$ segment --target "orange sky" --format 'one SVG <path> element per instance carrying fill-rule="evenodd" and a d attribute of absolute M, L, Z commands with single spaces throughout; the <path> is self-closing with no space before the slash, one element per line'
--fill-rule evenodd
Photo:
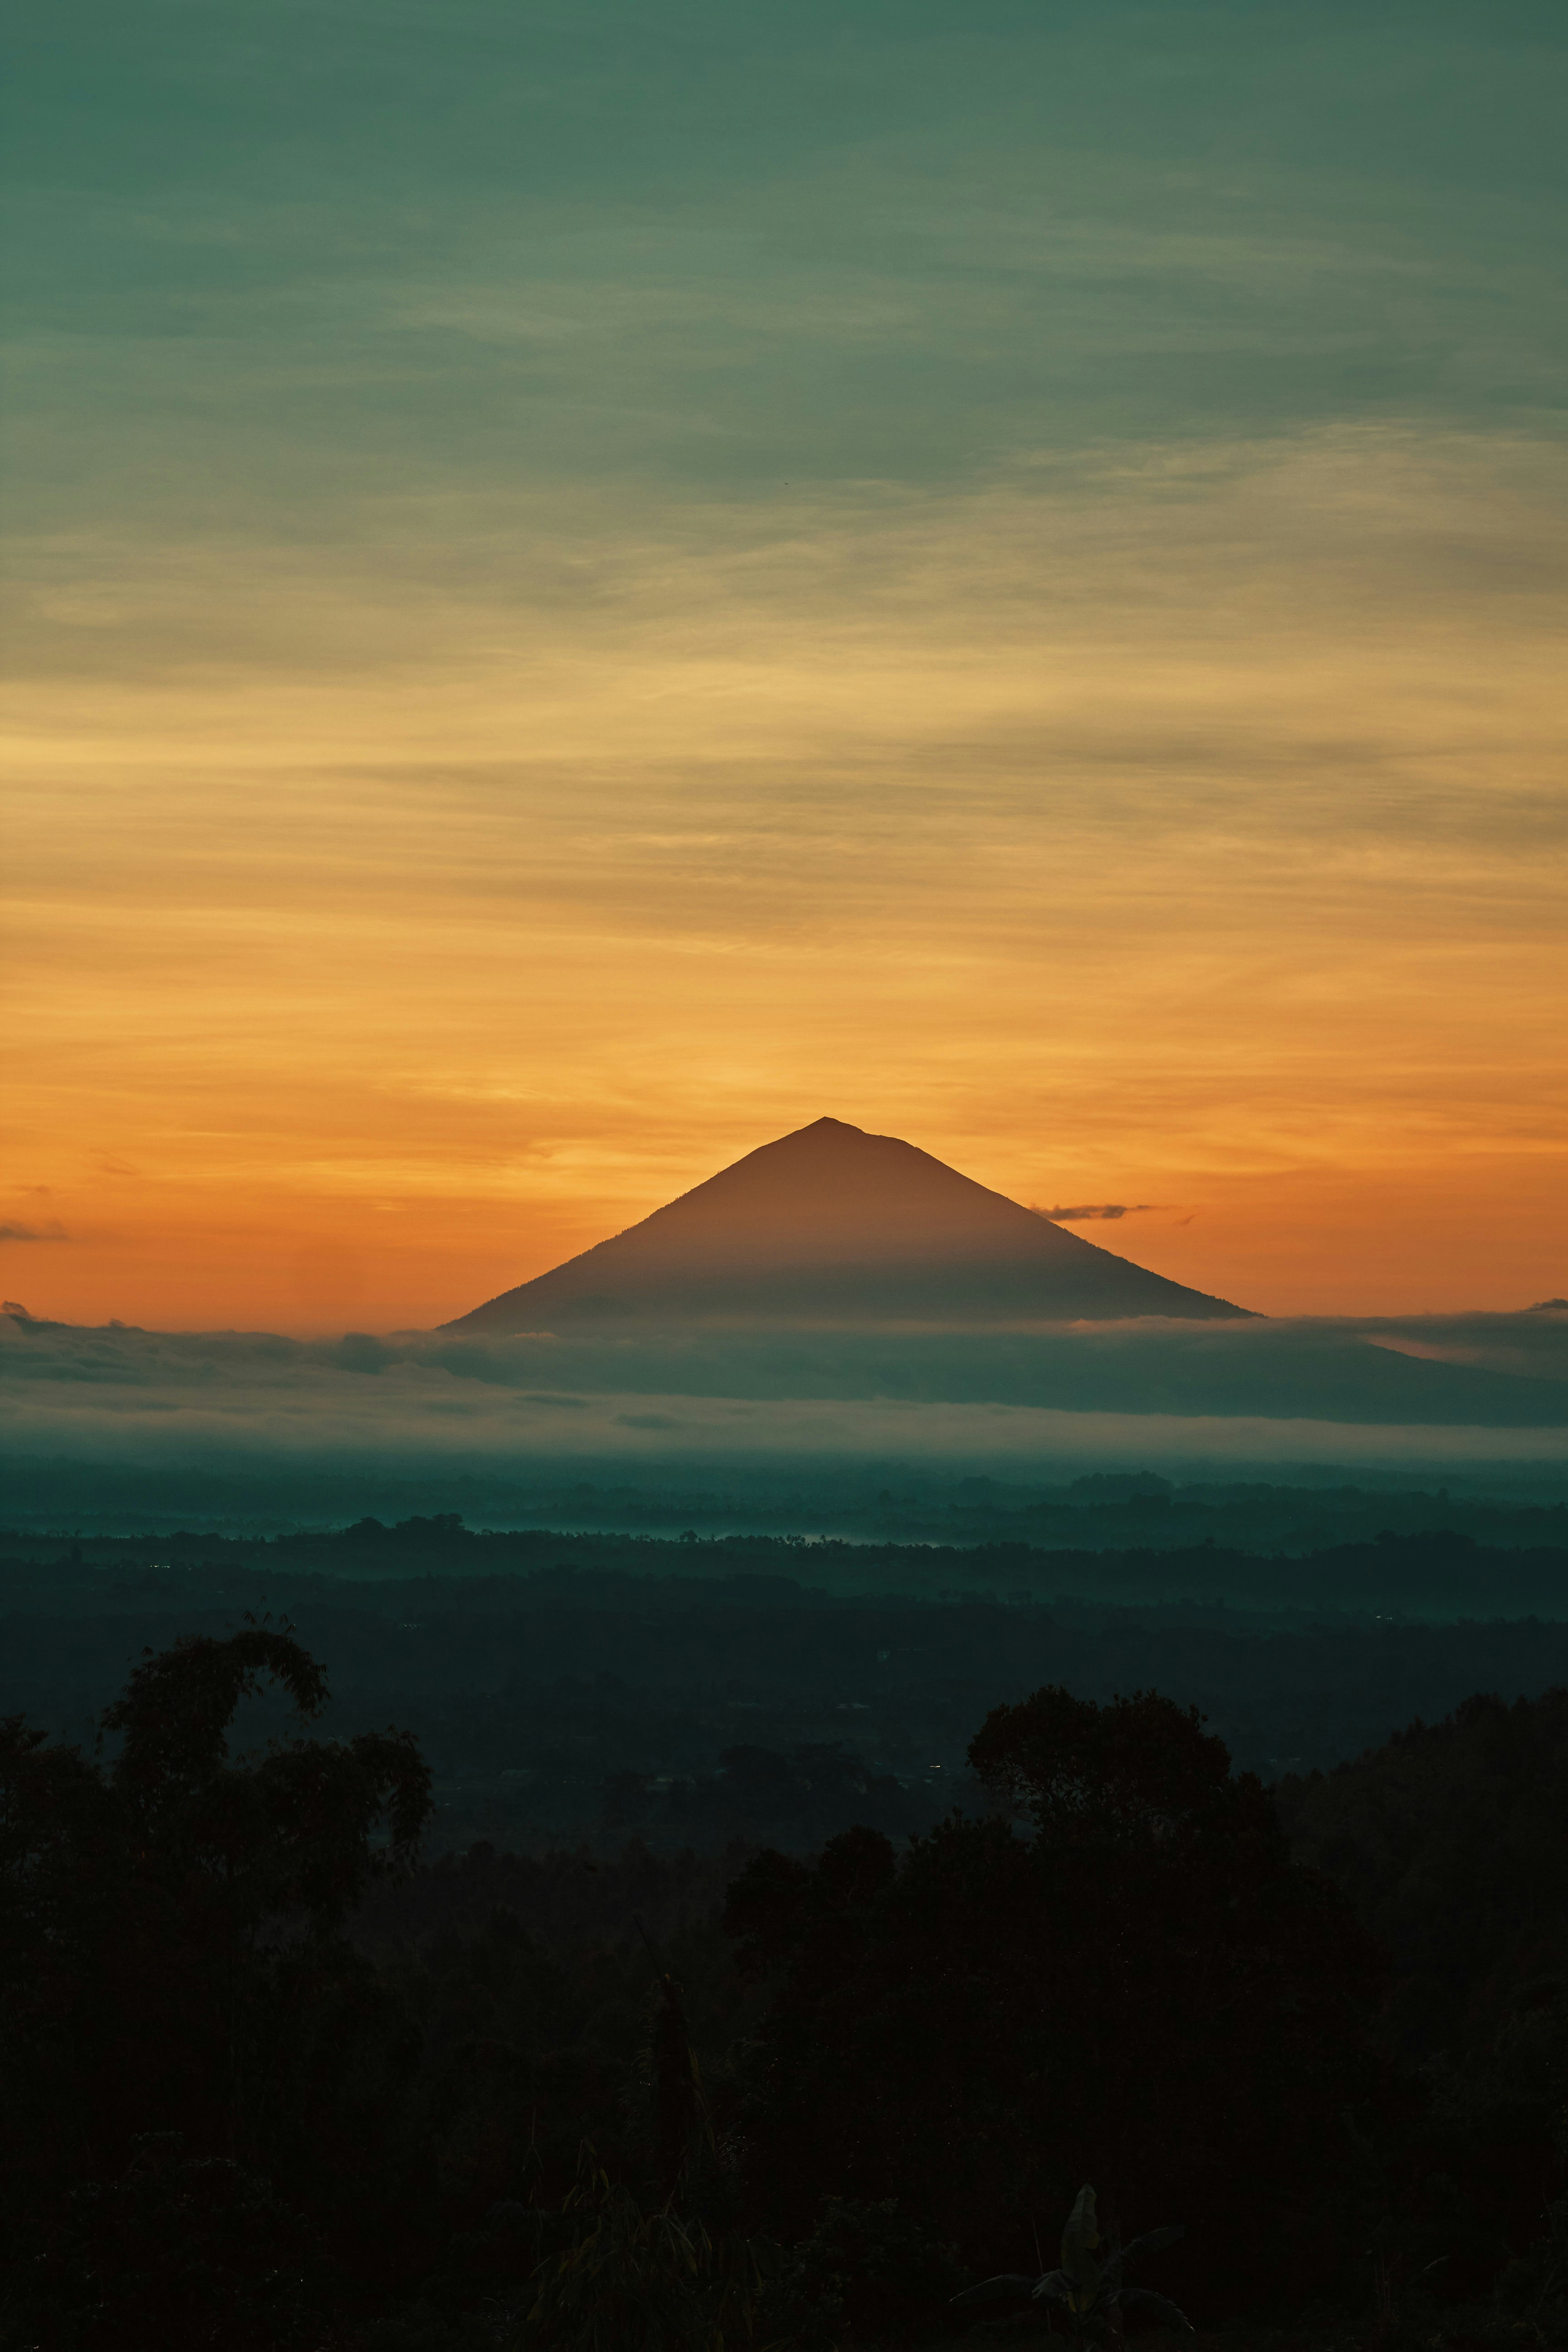
<path fill-rule="evenodd" d="M 1558 523 L 1526 494 L 1552 477 L 1541 455 L 1352 435 L 1251 451 L 1176 485 L 1162 451 L 1114 482 L 773 515 L 712 513 L 700 551 L 628 536 L 611 613 L 377 607 L 371 578 L 250 578 L 247 627 L 278 646 L 276 675 L 160 658 L 174 619 L 121 591 L 129 663 L 24 682 L 13 694 L 26 775 L 10 825 L 9 1224 L 68 1238 L 8 1244 L 3 1286 L 38 1315 L 167 1324 L 391 1328 L 441 1319 L 622 1226 L 749 1148 L 824 1112 L 908 1139 L 1026 1202 L 1152 1204 L 1091 1234 L 1165 1273 L 1268 1311 L 1393 1311 L 1521 1304 L 1564 1288 L 1560 909 L 1545 855 L 1558 800 L 1559 660 L 1550 599 L 1476 595 L 1477 545 L 1542 543 Z"/>
<path fill-rule="evenodd" d="M 140 18 L 89 0 L 33 26 L 6 162 L 26 212 L 10 290 L 9 501 L 0 1288 L 40 1317 L 308 1329 L 428 1325 L 548 1267 L 771 1138 L 824 1114 L 906 1138 L 1025 1202 L 1152 1204 L 1090 1234 L 1177 1279 L 1271 1312 L 1502 1308 L 1568 1292 L 1563 860 L 1564 528 L 1561 23 L 1440 6 L 1409 26 L 1344 0 L 1303 11 L 905 0 L 899 9 L 584 6 L 393 10 L 371 55 L 353 8 L 314 23 L 308 75 L 284 0 Z"/>

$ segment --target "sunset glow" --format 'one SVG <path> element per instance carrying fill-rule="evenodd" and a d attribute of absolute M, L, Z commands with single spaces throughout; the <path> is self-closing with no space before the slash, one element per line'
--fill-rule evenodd
<path fill-rule="evenodd" d="M 1500 61 L 1474 12 L 1430 12 L 1420 108 L 1387 38 L 1347 10 L 1330 39 L 1218 10 L 1145 16 L 1126 88 L 1113 12 L 977 10 L 994 37 L 956 58 L 940 10 L 868 11 L 834 53 L 850 94 L 821 100 L 826 12 L 679 12 L 664 45 L 616 9 L 525 32 L 463 5 L 436 36 L 402 18 L 362 83 L 349 61 L 355 11 L 327 10 L 298 109 L 266 69 L 237 80 L 217 11 L 178 64 L 121 50 L 107 11 L 99 83 L 73 94 L 40 34 L 58 203 L 24 320 L 11 413 L 23 522 L 11 637 L 5 1292 L 40 1317 L 300 1330 L 433 1325 L 631 1223 L 758 1144 L 825 1114 L 908 1139 L 1021 1202 L 1128 1207 L 1082 1231 L 1165 1275 L 1272 1314 L 1514 1307 L 1568 1289 L 1561 901 L 1563 459 L 1552 421 L 1551 214 L 1525 202 L 1528 161 L 1479 127 L 1455 157 L 1440 131 Z M 166 147 L 120 132 L 119 73 L 211 101 Z M 461 72 L 464 37 L 487 41 L 494 96 L 466 128 L 429 102 L 426 66 Z"/>

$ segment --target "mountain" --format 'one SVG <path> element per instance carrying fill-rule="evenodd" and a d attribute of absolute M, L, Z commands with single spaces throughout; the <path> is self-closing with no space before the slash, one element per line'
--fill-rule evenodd
<path fill-rule="evenodd" d="M 985 1324 L 1154 1316 L 1186 1318 L 1236 1318 L 1249 1312 L 1155 1275 L 1074 1234 L 901 1140 L 826 1118 L 755 1150 L 626 1231 L 458 1318 L 445 1329 L 500 1334 L 556 1328 L 564 1324 L 633 1325 L 734 1322 Z"/>

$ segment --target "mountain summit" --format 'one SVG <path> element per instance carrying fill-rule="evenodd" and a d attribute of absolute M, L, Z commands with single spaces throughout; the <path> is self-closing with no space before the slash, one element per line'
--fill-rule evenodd
<path fill-rule="evenodd" d="M 576 1324 L 753 1322 L 981 1324 L 1155 1316 L 1184 1318 L 1236 1318 L 1248 1311 L 1157 1276 L 1070 1233 L 903 1141 L 826 1118 L 752 1152 L 631 1228 L 446 1325 L 445 1329 L 506 1334 Z"/>

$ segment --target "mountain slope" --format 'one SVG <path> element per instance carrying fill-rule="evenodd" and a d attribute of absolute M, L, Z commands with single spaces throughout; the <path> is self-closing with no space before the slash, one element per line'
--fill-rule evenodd
<path fill-rule="evenodd" d="M 510 1333 L 577 1323 L 748 1321 L 983 1323 L 1138 1317 L 1234 1318 L 1248 1311 L 1152 1274 L 1075 1235 L 902 1141 L 826 1118 L 752 1152 L 635 1226 L 446 1325 L 446 1329 Z"/>

